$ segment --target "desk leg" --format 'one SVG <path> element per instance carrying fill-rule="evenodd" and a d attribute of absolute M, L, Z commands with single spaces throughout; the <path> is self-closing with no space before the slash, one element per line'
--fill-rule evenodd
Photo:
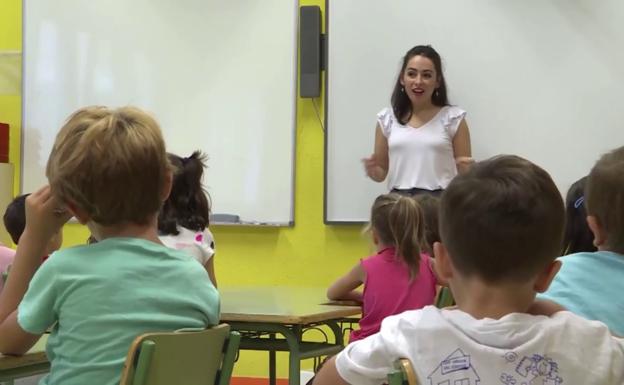
<path fill-rule="evenodd" d="M 269 385 L 276 385 L 276 351 L 274 350 L 269 350 Z M 269 333 L 269 339 L 275 340 L 275 333 L 271 333 L 270 335 Z"/>
<path fill-rule="evenodd" d="M 289 346 L 290 351 L 289 358 L 289 385 L 300 385 L 300 372 L 301 358 L 300 354 L 299 343 L 302 338 L 302 325 L 296 325 L 291 329 L 286 328 L 288 331 L 288 333 L 283 332 L 283 334 L 286 339 Z"/>
<path fill-rule="evenodd" d="M 300 385 L 300 362 L 301 358 L 300 349 L 300 345 L 302 329 L 301 325 L 292 326 L 292 329 L 284 325 L 271 323 L 261 323 L 247 322 L 243 323 L 233 322 L 229 322 L 231 329 L 237 331 L 256 331 L 269 333 L 270 335 L 281 334 L 287 342 L 289 355 L 289 385 Z M 263 340 L 268 342 L 266 350 L 269 350 L 269 360 L 274 359 L 276 347 L 271 345 L 271 338 Z M 271 362 L 268 363 L 271 367 Z M 274 373 L 273 378 L 276 378 Z"/>
<path fill-rule="evenodd" d="M 341 326 L 335 321 L 329 321 L 325 323 L 332 331 L 334 334 L 335 339 L 335 343 L 344 346 L 344 337 Z"/>

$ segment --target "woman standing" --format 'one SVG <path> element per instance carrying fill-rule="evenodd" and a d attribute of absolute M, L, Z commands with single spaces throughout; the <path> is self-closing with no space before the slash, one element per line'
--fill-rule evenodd
<path fill-rule="evenodd" d="M 387 180 L 389 189 L 395 192 L 413 195 L 424 193 L 439 195 L 457 173 L 465 170 L 472 162 L 469 129 L 464 119 L 466 112 L 461 108 L 449 105 L 445 81 L 439 54 L 430 46 L 420 46 L 412 47 L 406 54 L 391 97 L 392 108 L 386 108 L 377 114 L 374 154 L 363 160 L 367 175 L 376 182 Z"/>

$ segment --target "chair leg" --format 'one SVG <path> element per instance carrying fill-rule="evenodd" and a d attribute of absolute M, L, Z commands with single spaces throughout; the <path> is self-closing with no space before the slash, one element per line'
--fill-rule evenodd
<path fill-rule="evenodd" d="M 219 376 L 218 385 L 229 385 L 233 370 L 235 359 L 239 349 L 240 341 L 241 337 L 239 333 L 234 331 L 230 331 L 223 358 L 223 362 Z"/>

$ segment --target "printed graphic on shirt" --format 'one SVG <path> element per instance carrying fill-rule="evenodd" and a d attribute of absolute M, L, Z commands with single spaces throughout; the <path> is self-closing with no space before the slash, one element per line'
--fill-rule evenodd
<path fill-rule="evenodd" d="M 514 352 L 509 352 L 504 355 L 506 361 L 513 371 L 502 373 L 500 377 L 501 383 L 505 385 L 532 385 L 536 384 L 543 385 L 562 385 L 563 379 L 559 376 L 557 363 L 548 357 L 538 354 L 534 354 L 531 356 L 523 356 L 520 360 L 518 355 Z"/>
<path fill-rule="evenodd" d="M 480 378 L 473 366 L 471 364 L 470 356 L 463 353 L 461 349 L 458 348 L 441 362 L 428 377 L 430 385 L 478 385 L 480 382 Z"/>

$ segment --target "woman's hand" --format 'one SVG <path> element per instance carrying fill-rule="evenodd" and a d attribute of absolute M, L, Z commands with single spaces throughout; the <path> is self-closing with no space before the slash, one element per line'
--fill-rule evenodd
<path fill-rule="evenodd" d="M 368 177 L 376 181 L 384 180 L 383 176 L 383 169 L 377 160 L 373 153 L 370 157 L 362 159 L 364 166 L 366 174 Z"/>

